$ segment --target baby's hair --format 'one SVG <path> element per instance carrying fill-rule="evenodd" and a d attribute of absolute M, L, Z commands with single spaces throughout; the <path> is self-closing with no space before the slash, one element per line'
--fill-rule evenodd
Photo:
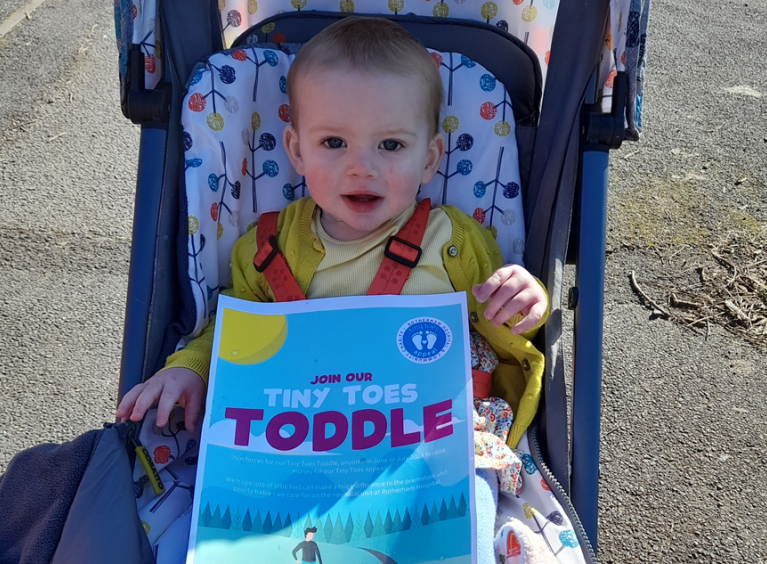
<path fill-rule="evenodd" d="M 287 93 L 291 107 L 292 124 L 297 127 L 299 116 L 295 91 L 297 79 L 311 71 L 322 70 L 337 70 L 392 74 L 396 76 L 413 77 L 419 80 L 423 85 L 426 114 L 431 137 L 438 132 L 439 116 L 443 101 L 443 88 L 437 63 L 411 33 L 395 23 L 380 17 L 349 16 L 327 27 L 308 42 L 300 49 L 287 74 Z"/>

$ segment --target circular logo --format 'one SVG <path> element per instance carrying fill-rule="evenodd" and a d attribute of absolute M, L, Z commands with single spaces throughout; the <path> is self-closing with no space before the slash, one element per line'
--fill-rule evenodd
<path fill-rule="evenodd" d="M 452 343 L 452 334 L 448 326 L 443 322 L 434 318 L 424 317 L 411 319 L 401 326 L 397 335 L 397 345 L 401 353 L 409 360 L 416 363 L 429 363 L 438 360 L 448 351 Z"/>

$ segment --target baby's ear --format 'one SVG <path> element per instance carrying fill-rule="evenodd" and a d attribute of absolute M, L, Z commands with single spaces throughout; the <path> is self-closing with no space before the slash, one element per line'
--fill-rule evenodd
<path fill-rule="evenodd" d="M 304 169 L 298 135 L 292 124 L 288 124 L 284 130 L 283 135 L 283 142 L 285 149 L 294 168 L 299 175 L 304 175 Z"/>
<path fill-rule="evenodd" d="M 445 147 L 444 140 L 441 134 L 437 133 L 431 140 L 429 144 L 425 169 L 424 169 L 421 181 L 421 185 L 426 185 L 432 180 L 438 171 L 443 157 L 445 153 Z"/>

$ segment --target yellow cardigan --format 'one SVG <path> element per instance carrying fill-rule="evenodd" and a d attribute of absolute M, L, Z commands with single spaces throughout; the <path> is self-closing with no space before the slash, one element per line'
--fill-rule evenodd
<path fill-rule="evenodd" d="M 452 206 L 441 206 L 452 222 L 452 237 L 442 249 L 444 266 L 455 290 L 466 294 L 471 326 L 487 340 L 499 356 L 500 363 L 493 375 L 493 395 L 502 398 L 510 404 L 514 413 L 514 419 L 507 443 L 514 448 L 533 419 L 538 407 L 542 384 L 544 357 L 529 341 L 545 320 L 546 316 L 530 331 L 522 335 L 513 335 L 508 327 L 519 321 L 519 316 L 498 328 L 484 317 L 485 304 L 478 303 L 470 289 L 475 285 L 485 281 L 503 262 L 500 251 L 490 231 L 481 227 L 476 221 Z M 324 249 L 318 238 L 311 230 L 316 205 L 310 197 L 293 202 L 281 211 L 278 220 L 278 244 L 301 290 L 306 293 L 315 271 L 324 255 Z M 263 274 L 256 272 L 252 261 L 257 250 L 254 227 L 236 242 L 232 250 L 232 276 L 230 286 L 223 294 L 250 301 L 273 302 L 274 297 Z M 210 364 L 214 324 L 212 320 L 199 336 L 167 359 L 165 368 L 180 367 L 191 369 L 207 380 Z"/>

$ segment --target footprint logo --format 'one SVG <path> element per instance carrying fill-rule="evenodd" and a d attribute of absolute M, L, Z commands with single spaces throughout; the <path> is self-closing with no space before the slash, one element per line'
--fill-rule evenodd
<path fill-rule="evenodd" d="M 433 332 L 428 330 L 424 330 L 418 332 L 413 335 L 412 341 L 417 350 L 420 351 L 424 350 L 424 346 L 428 350 L 432 350 L 437 340 L 437 335 Z"/>
<path fill-rule="evenodd" d="M 402 326 L 399 331 L 397 337 L 399 349 L 405 357 L 414 362 L 430 362 L 436 360 L 445 354 L 452 341 L 452 337 L 449 327 L 441 321 L 433 318 L 421 318 L 412 320 Z"/>

